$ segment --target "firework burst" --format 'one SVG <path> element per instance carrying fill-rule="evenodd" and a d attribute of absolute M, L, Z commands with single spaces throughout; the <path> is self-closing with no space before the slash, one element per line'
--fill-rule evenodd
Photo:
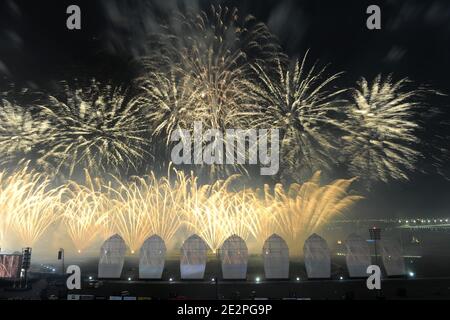
<path fill-rule="evenodd" d="M 372 182 L 380 181 L 385 182 L 392 180 L 408 180 L 408 172 L 414 171 L 417 160 L 422 156 L 417 148 L 420 141 L 416 135 L 421 126 L 413 118 L 419 106 L 418 97 L 424 92 L 420 90 L 408 90 L 406 87 L 409 81 L 405 79 L 395 82 L 389 77 L 383 78 L 380 74 L 371 84 L 364 78 L 358 83 L 358 87 L 353 90 L 353 102 L 350 115 L 351 134 L 344 138 L 348 143 L 345 150 L 350 156 L 350 172 L 360 177 L 369 187 Z"/>
<path fill-rule="evenodd" d="M 318 170 L 330 170 L 334 161 L 334 154 L 336 150 L 336 133 L 346 129 L 343 122 L 336 116 L 345 111 L 339 105 L 338 96 L 345 90 L 335 90 L 332 85 L 340 74 L 326 75 L 326 68 L 320 68 L 315 65 L 309 70 L 306 65 L 307 54 L 302 61 L 297 61 L 291 67 L 278 58 L 276 72 L 268 72 L 266 67 L 261 64 L 256 64 L 253 68 L 259 79 L 259 85 L 253 88 L 254 97 L 261 107 L 261 113 L 256 122 L 257 127 L 275 127 L 281 129 L 282 156 L 285 161 L 284 167 L 290 175 L 294 175 L 297 180 L 304 180 Z"/>
<path fill-rule="evenodd" d="M 58 172 L 66 169 L 68 177 L 77 172 L 82 173 L 84 169 L 88 168 L 90 172 L 99 175 L 103 173 L 112 173 L 120 175 L 123 171 L 136 170 L 138 165 L 148 153 L 149 140 L 144 138 L 148 125 L 143 107 L 138 98 L 134 99 L 128 99 L 127 90 L 109 85 L 102 85 L 93 79 L 91 86 L 80 89 L 74 89 L 64 83 L 64 100 L 62 101 L 53 96 L 49 96 L 49 105 L 41 108 L 46 117 L 55 128 L 53 141 L 50 145 L 45 160 L 54 162 Z"/>
<path fill-rule="evenodd" d="M 166 133 L 166 141 L 170 141 L 170 134 L 177 129 L 193 130 L 192 123 L 201 121 L 203 128 L 223 130 L 230 128 L 248 128 L 250 117 L 256 115 L 252 109 L 253 103 L 248 94 L 250 69 L 249 64 L 258 59 L 267 60 L 278 53 L 277 47 L 265 25 L 256 23 L 252 17 L 240 18 L 237 10 L 213 6 L 209 12 L 179 14 L 164 29 L 164 34 L 159 36 L 158 52 L 143 60 L 148 73 L 141 80 L 141 86 L 152 107 L 150 119 L 158 120 L 153 131 L 155 135 Z M 228 168 L 222 166 L 208 166 L 211 176 L 217 177 Z M 155 60 L 158 66 L 166 65 L 166 72 L 155 72 Z M 209 143 L 205 142 L 202 148 L 207 148 Z M 223 139 L 223 146 L 228 142 Z"/>
<path fill-rule="evenodd" d="M 17 104 L 4 99 L 0 100 L 0 150 L 1 156 L 0 161 L 0 165 L 7 167 L 11 165 L 24 167 L 31 161 L 35 167 L 46 168 L 46 164 L 40 160 L 44 151 L 40 148 L 51 140 L 54 133 L 49 121 L 43 119 L 39 114 L 33 116 L 32 112 Z"/>

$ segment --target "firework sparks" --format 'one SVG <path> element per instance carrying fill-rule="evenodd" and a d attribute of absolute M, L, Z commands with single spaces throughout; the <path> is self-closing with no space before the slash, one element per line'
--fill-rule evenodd
<path fill-rule="evenodd" d="M 212 185 L 208 185 L 198 186 L 196 178 L 191 178 L 187 187 L 188 192 L 184 208 L 184 222 L 190 231 L 197 234 L 206 242 L 213 252 L 217 251 L 225 240 L 231 235 L 236 234 L 248 240 L 250 232 L 248 228 L 248 210 L 240 210 L 249 208 L 250 203 L 242 201 L 245 197 L 241 198 L 241 194 L 228 191 L 229 185 L 235 180 L 236 175 L 226 180 L 218 180 Z"/>
<path fill-rule="evenodd" d="M 107 195 L 101 192 L 102 188 L 102 183 L 97 178 L 94 182 L 86 172 L 86 187 L 73 182 L 69 183 L 67 187 L 67 201 L 63 203 L 63 219 L 67 229 L 68 234 L 77 250 L 80 253 L 90 246 L 105 227 L 109 226 L 108 220 L 110 207 L 110 200 Z"/>
<path fill-rule="evenodd" d="M 299 249 L 299 247 L 308 236 L 318 231 L 327 222 L 332 218 L 346 211 L 358 201 L 363 199 L 359 196 L 348 195 L 348 189 L 354 180 L 338 180 L 330 184 L 324 186 L 320 186 L 320 179 L 321 175 L 319 171 L 307 182 L 301 185 L 297 184 L 292 184 L 286 191 L 282 185 L 277 185 L 272 194 L 267 187 L 265 193 L 265 197 L 274 207 L 277 224 L 277 228 L 280 232 L 290 244 L 291 248 Z"/>
<path fill-rule="evenodd" d="M 7 167 L 8 165 L 21 166 L 25 166 L 30 161 L 34 161 L 35 157 L 39 159 L 44 151 L 39 149 L 42 144 L 47 143 L 51 140 L 52 134 L 52 129 L 48 121 L 44 120 L 38 115 L 33 116 L 31 112 L 27 110 L 23 107 L 4 99 L 0 100 L 0 152 L 2 156 L 0 159 L 0 164 Z M 35 165 L 39 167 L 45 167 L 42 162 L 36 161 Z"/>
<path fill-rule="evenodd" d="M 151 234 L 151 225 L 149 212 L 147 210 L 147 204 L 145 201 L 145 197 L 136 183 L 129 185 L 121 184 L 118 190 L 112 190 L 112 193 L 116 193 L 113 203 L 113 207 L 111 215 L 114 224 L 119 233 L 125 241 L 130 250 L 133 255 Z"/>
<path fill-rule="evenodd" d="M 413 120 L 414 113 L 419 105 L 416 98 L 423 92 L 419 90 L 411 91 L 404 87 L 409 83 L 406 79 L 395 82 L 389 77 L 384 79 L 380 75 L 370 84 L 366 79 L 362 79 L 353 93 L 353 103 L 350 115 L 351 117 L 352 134 L 344 137 L 349 143 L 345 150 L 350 156 L 350 172 L 360 177 L 367 184 L 378 181 L 387 182 L 392 179 L 397 180 L 408 180 L 408 172 L 414 170 L 416 162 L 421 155 L 417 148 L 419 141 L 416 134 L 420 127 L 418 123 Z"/>
<path fill-rule="evenodd" d="M 8 225 L 18 236 L 22 246 L 32 246 L 36 243 L 52 224 L 60 218 L 60 204 L 63 188 L 51 188 L 50 180 L 41 174 L 33 173 L 29 173 L 26 168 L 21 171 L 12 175 L 6 180 L 7 186 L 3 186 L 1 191 L 2 207 L 10 210 Z"/>
<path fill-rule="evenodd" d="M 182 203 L 183 192 L 179 189 L 186 186 L 177 184 L 173 188 L 168 178 L 158 179 L 153 173 L 145 178 L 134 178 L 134 181 L 128 184 L 119 183 L 120 187 L 116 190 L 112 190 L 111 194 L 115 195 L 112 217 L 117 229 L 122 236 L 133 253 L 137 251 L 147 238 L 154 234 L 159 236 L 167 242 L 170 242 L 180 227 L 181 223 L 179 213 L 179 209 Z"/>
<path fill-rule="evenodd" d="M 286 237 L 293 246 L 298 245 L 300 241 L 319 229 L 333 217 L 345 211 L 361 198 L 348 195 L 348 190 L 353 180 L 340 180 L 328 185 L 320 186 L 320 172 L 304 185 L 293 184 L 287 190 L 280 184 L 273 189 L 266 185 L 263 190 L 244 188 L 240 190 L 233 190 L 232 185 L 240 176 L 233 176 L 226 180 L 220 180 L 211 185 L 198 185 L 198 177 L 175 170 L 175 177 L 171 176 L 159 179 L 153 174 L 143 178 L 136 178 L 128 183 L 115 182 L 107 184 L 86 174 L 86 187 L 73 182 L 61 188 L 51 188 L 49 180 L 42 175 L 31 173 L 24 170 L 10 176 L 0 174 L 1 183 L 0 202 L 2 218 L 0 222 L 0 240 L 5 240 L 6 233 L 11 228 L 18 234 L 22 245 L 31 246 L 36 243 L 49 227 L 62 216 L 69 236 L 80 253 L 91 245 L 95 238 L 107 229 L 108 235 L 117 232 L 124 238 L 132 253 L 136 252 L 150 235 L 159 235 L 169 244 L 184 224 L 192 232 L 202 237 L 213 251 L 217 251 L 225 240 L 232 235 L 237 235 L 247 241 L 255 240 L 259 246 L 271 235 L 276 232 Z"/>
<path fill-rule="evenodd" d="M 55 128 L 54 138 L 45 159 L 49 161 L 54 161 L 59 172 L 67 166 L 69 176 L 73 175 L 77 169 L 83 170 L 87 168 L 93 173 L 99 174 L 104 173 L 110 173 L 121 174 L 121 170 L 136 169 L 138 164 L 148 152 L 148 140 L 144 136 L 148 126 L 142 104 L 139 103 L 139 98 L 127 100 L 127 91 L 121 88 L 115 88 L 109 85 L 102 85 L 93 79 L 91 86 L 81 89 L 72 89 L 65 83 L 65 102 L 61 101 L 52 96 L 48 97 L 50 102 L 48 107 L 42 107 L 42 111 Z"/>
<path fill-rule="evenodd" d="M 248 128 L 251 116 L 256 114 L 252 110 L 253 103 L 248 94 L 250 67 L 249 53 L 261 60 L 266 60 L 276 54 L 278 49 L 266 27 L 262 24 L 255 23 L 253 18 L 241 19 L 236 10 L 213 6 L 210 11 L 198 14 L 191 12 L 185 15 L 179 14 L 165 29 L 165 34 L 160 36 L 160 51 L 150 57 L 144 58 L 144 64 L 149 72 L 141 80 L 141 85 L 151 107 L 150 118 L 157 121 L 153 131 L 154 135 L 166 134 L 165 139 L 169 143 L 171 133 L 178 129 L 192 130 L 192 123 L 201 122 L 204 129 Z M 216 177 L 228 169 L 221 166 L 208 166 L 211 176 Z M 155 72 L 155 61 L 160 65 L 168 65 L 168 72 Z M 222 140 L 223 145 L 227 144 L 227 140 Z M 209 145 L 205 141 L 203 149 Z"/>
<path fill-rule="evenodd" d="M 4 247 L 7 237 L 12 221 L 12 213 L 15 211 L 11 210 L 17 206 L 17 200 L 16 193 L 13 191 L 16 189 L 16 185 L 11 183 L 11 179 L 7 177 L 6 172 L 1 172 L 0 175 L 0 231 L 0 248 Z"/>
<path fill-rule="evenodd" d="M 336 150 L 336 131 L 345 130 L 344 123 L 336 118 L 336 114 L 342 113 L 343 109 L 339 107 L 337 97 L 345 90 L 334 90 L 331 85 L 341 74 L 326 75 L 326 68 L 318 68 L 316 64 L 309 70 L 306 65 L 307 54 L 302 61 L 296 61 L 292 68 L 278 58 L 277 62 L 278 66 L 274 75 L 264 66 L 257 63 L 253 68 L 259 79 L 259 86 L 253 88 L 255 99 L 261 103 L 261 115 L 256 122 L 256 126 L 263 127 L 271 126 L 281 129 L 282 153 L 289 171 L 290 176 L 294 174 L 298 181 L 304 180 L 318 170 L 330 170 L 334 161 L 333 154 Z"/>

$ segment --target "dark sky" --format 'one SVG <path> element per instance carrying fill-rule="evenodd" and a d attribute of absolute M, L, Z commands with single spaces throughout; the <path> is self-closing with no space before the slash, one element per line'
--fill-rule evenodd
<path fill-rule="evenodd" d="M 346 71 L 341 81 L 351 86 L 361 76 L 372 78 L 379 73 L 394 73 L 396 78 L 408 77 L 418 84 L 426 84 L 445 93 L 449 93 L 450 55 L 450 0 L 388 0 L 384 1 L 346 0 L 278 0 L 195 1 L 185 0 L 191 4 L 206 7 L 213 3 L 239 7 L 241 14 L 253 14 L 259 20 L 267 23 L 272 31 L 279 39 L 285 51 L 294 57 L 301 55 L 310 48 L 310 57 L 329 64 L 332 71 Z M 128 82 L 135 74 L 133 59 L 141 50 L 145 33 L 155 22 L 152 16 L 157 14 L 148 9 L 149 4 L 169 11 L 174 2 L 170 0 L 147 1 L 143 0 L 87 0 L 83 1 L 49 0 L 0 0 L 0 78 L 25 85 L 48 86 L 52 81 L 84 77 L 111 78 L 118 82 Z M 447 216 L 450 208 L 450 184 L 441 177 L 431 174 L 416 174 L 410 183 L 401 183 L 378 187 L 370 196 L 371 201 L 356 211 L 365 216 Z M 82 31 L 68 31 L 66 27 L 66 7 L 76 3 L 82 8 Z M 371 4 L 378 4 L 382 10 L 382 31 L 369 31 L 366 27 L 366 8 Z M 448 100 L 435 102 L 444 105 Z"/>

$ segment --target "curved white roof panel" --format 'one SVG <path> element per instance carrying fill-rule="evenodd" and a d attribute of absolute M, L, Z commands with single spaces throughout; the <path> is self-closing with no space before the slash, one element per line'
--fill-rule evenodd
<path fill-rule="evenodd" d="M 350 278 L 364 278 L 368 276 L 366 272 L 368 267 L 372 264 L 369 243 L 368 245 L 367 241 L 358 235 L 352 234 L 347 238 L 346 243 L 346 262 Z"/>
<path fill-rule="evenodd" d="M 395 240 L 391 239 L 385 239 L 380 242 L 382 260 L 386 272 L 388 277 L 403 276 L 406 274 L 406 270 L 405 263 L 403 255 L 403 251 L 399 242 Z"/>

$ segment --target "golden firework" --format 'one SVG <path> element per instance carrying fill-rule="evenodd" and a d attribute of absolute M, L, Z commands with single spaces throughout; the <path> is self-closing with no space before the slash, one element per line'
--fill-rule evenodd
<path fill-rule="evenodd" d="M 304 181 L 312 176 L 315 171 L 322 170 L 331 170 L 332 164 L 336 161 L 333 155 L 336 150 L 336 133 L 346 130 L 344 122 L 339 120 L 338 114 L 342 115 L 345 111 L 339 103 L 339 95 L 346 90 L 337 90 L 333 88 L 334 82 L 339 78 L 340 74 L 326 74 L 326 67 L 320 68 L 316 63 L 309 69 L 306 63 L 308 54 L 301 61 L 297 61 L 291 66 L 286 62 L 280 59 L 276 60 L 277 67 L 275 70 L 257 62 L 252 68 L 258 77 L 258 85 L 252 87 L 253 98 L 260 108 L 260 113 L 253 124 L 258 127 L 272 127 L 281 129 L 281 157 L 286 162 L 283 167 L 287 170 L 286 174 L 298 181 Z"/>
<path fill-rule="evenodd" d="M 32 246 L 36 243 L 52 224 L 59 220 L 60 216 L 60 204 L 64 188 L 53 188 L 49 179 L 44 175 L 32 172 L 26 168 L 12 175 L 7 180 L 8 187 L 2 187 L 1 194 L 2 200 L 7 202 L 1 206 L 5 206 L 10 210 L 8 226 L 16 233 L 19 238 L 21 246 Z"/>
<path fill-rule="evenodd" d="M 359 196 L 349 195 L 348 190 L 354 180 L 338 180 L 327 185 L 321 186 L 320 181 L 321 174 L 318 171 L 309 181 L 303 184 L 292 184 L 287 190 L 280 184 L 276 185 L 272 193 L 266 188 L 266 196 L 274 207 L 277 225 L 277 229 L 280 233 L 288 242 L 291 248 L 297 250 L 302 246 L 305 239 L 312 234 L 317 232 L 331 219 L 347 211 L 353 205 L 363 198 Z"/>
<path fill-rule="evenodd" d="M 410 90 L 406 87 L 409 82 L 406 78 L 396 82 L 390 77 L 383 78 L 380 74 L 371 84 L 364 78 L 358 82 L 358 87 L 354 89 L 349 122 L 348 124 L 351 129 L 345 139 L 348 143 L 345 149 L 350 158 L 349 170 L 352 174 L 360 176 L 368 188 L 374 182 L 380 181 L 385 182 L 392 180 L 408 180 L 408 173 L 415 169 L 417 160 L 422 156 L 418 148 L 420 141 L 417 135 L 420 125 L 414 118 L 419 105 L 419 97 L 423 94 L 423 90 Z"/>
<path fill-rule="evenodd" d="M 251 117 L 256 115 L 253 101 L 249 99 L 248 89 L 251 85 L 250 76 L 251 71 L 250 64 L 256 59 L 268 61 L 278 54 L 278 48 L 266 26 L 255 22 L 253 17 L 240 17 L 237 10 L 219 6 L 212 6 L 210 10 L 200 13 L 188 10 L 186 14 L 176 14 L 169 24 L 163 27 L 164 33 L 159 35 L 158 50 L 143 59 L 147 72 L 140 80 L 145 99 L 150 107 L 149 118 L 153 120 L 153 135 L 161 135 L 169 145 L 172 132 L 181 128 L 192 133 L 194 122 L 201 123 L 203 128 L 222 130 L 234 128 L 249 128 Z M 215 166 L 201 167 L 207 169 L 210 177 L 216 178 L 233 171 L 246 171 L 242 166 Z M 227 147 L 228 141 L 224 139 L 220 143 Z M 202 149 L 208 146 L 208 142 L 202 142 Z M 258 58 L 250 59 L 250 52 Z"/>
<path fill-rule="evenodd" d="M 47 153 L 41 158 L 45 161 L 53 162 L 58 171 L 72 177 L 75 173 L 82 174 L 84 169 L 88 168 L 91 174 L 104 175 L 111 173 L 119 175 L 135 169 L 148 153 L 149 140 L 144 138 L 149 125 L 145 119 L 144 105 L 140 103 L 140 98 L 129 98 L 127 89 L 100 84 L 97 80 L 92 80 L 91 85 L 81 88 L 74 88 L 64 83 L 64 92 L 62 100 L 50 95 L 46 106 L 41 106 L 40 110 L 54 128 L 54 134 L 46 147 Z"/>
<path fill-rule="evenodd" d="M 110 199 L 106 194 L 102 193 L 102 182 L 98 179 L 92 179 L 86 171 L 86 185 L 84 186 L 71 181 L 67 187 L 66 197 L 69 199 L 62 204 L 63 210 L 63 219 L 69 236 L 78 252 L 80 253 L 90 246 L 101 233 L 104 228 L 107 228 L 110 224 L 108 220 L 110 208 Z"/>

